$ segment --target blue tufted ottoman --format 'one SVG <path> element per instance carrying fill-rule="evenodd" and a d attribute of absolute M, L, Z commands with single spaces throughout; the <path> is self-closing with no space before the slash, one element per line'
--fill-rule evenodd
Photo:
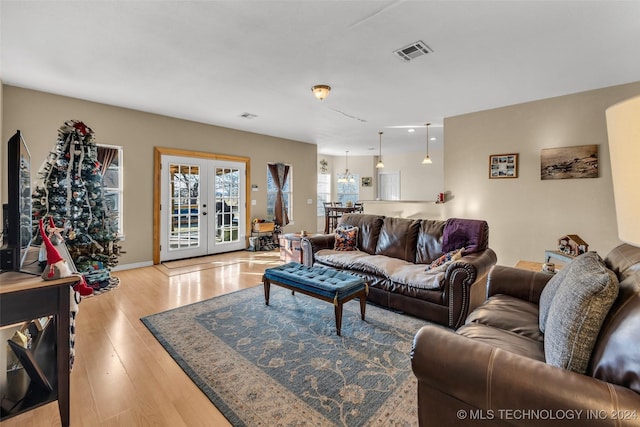
<path fill-rule="evenodd" d="M 294 262 L 280 266 L 266 269 L 263 276 L 263 280 L 266 305 L 269 305 L 270 283 L 275 284 L 291 290 L 293 295 L 296 291 L 334 304 L 337 335 L 341 336 L 342 308 L 344 303 L 358 297 L 360 302 L 361 319 L 365 319 L 366 296 L 369 288 L 362 278 L 335 270 L 326 268 L 305 266 Z"/>

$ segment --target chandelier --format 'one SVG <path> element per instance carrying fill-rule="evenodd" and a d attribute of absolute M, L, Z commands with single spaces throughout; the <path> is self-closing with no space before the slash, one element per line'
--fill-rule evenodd
<path fill-rule="evenodd" d="M 432 164 L 432 160 L 430 159 L 429 152 L 429 139 L 428 128 L 430 125 L 430 123 L 426 123 L 426 154 L 423 160 L 422 159 L 422 164 Z"/>
<path fill-rule="evenodd" d="M 338 183 L 345 183 L 349 182 L 350 183 L 354 183 L 355 179 L 353 175 L 349 172 L 348 165 L 348 155 L 349 151 L 347 149 L 346 154 L 346 164 L 345 173 L 339 176 L 337 180 Z"/>

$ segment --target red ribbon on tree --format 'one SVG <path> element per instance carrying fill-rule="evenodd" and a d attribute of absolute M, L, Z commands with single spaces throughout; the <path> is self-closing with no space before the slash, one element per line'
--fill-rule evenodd
<path fill-rule="evenodd" d="M 73 125 L 75 129 L 79 130 L 82 135 L 85 136 L 86 136 L 87 132 L 87 128 L 85 124 L 82 122 L 77 122 Z"/>

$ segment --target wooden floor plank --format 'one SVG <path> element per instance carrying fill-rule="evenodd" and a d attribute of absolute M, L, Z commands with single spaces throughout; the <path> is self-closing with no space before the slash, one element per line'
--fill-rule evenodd
<path fill-rule="evenodd" d="M 260 285 L 263 269 L 281 264 L 278 251 L 256 252 L 239 251 L 207 258 L 207 265 L 198 260 L 177 263 L 170 269 L 160 266 L 147 267 L 113 273 L 121 280 L 118 287 L 104 294 L 84 299 L 81 303 L 76 324 L 76 360 L 71 375 L 71 426 L 113 427 L 130 426 L 230 426 L 225 418 L 180 368 L 141 322 L 141 317 L 200 301 L 234 291 Z M 57 403 L 51 403 L 4 421 L 1 427 L 45 427 L 60 426 Z"/>

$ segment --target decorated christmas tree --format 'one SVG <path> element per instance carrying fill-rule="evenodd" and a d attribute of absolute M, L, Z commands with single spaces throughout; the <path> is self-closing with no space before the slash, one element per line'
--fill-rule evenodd
<path fill-rule="evenodd" d="M 63 124 L 58 131 L 58 139 L 54 148 L 49 154 L 38 173 L 38 181 L 33 192 L 32 202 L 34 222 L 36 226 L 41 218 L 47 223 L 52 223 L 62 230 L 61 234 L 65 241 L 77 272 L 82 273 L 90 287 L 98 290 L 117 283 L 117 278 L 111 277 L 110 269 L 117 264 L 120 252 L 117 216 L 109 207 L 103 189 L 101 165 L 98 159 L 93 130 L 80 121 L 71 120 Z M 39 236 L 36 229 L 33 236 Z"/>

